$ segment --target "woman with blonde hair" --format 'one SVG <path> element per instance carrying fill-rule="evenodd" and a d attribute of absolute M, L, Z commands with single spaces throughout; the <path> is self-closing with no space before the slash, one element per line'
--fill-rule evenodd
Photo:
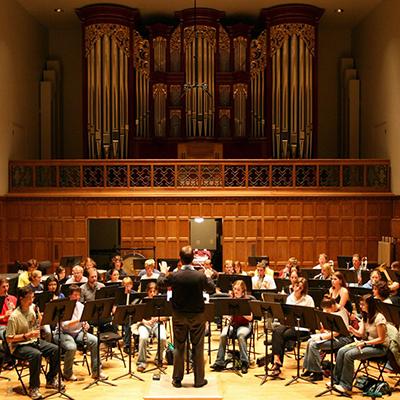
<path fill-rule="evenodd" d="M 332 279 L 332 277 L 334 273 L 334 271 L 330 263 L 324 263 L 321 268 L 321 272 L 315 276 L 314 277 L 313 279 L 322 280 L 327 280 Z"/>
<path fill-rule="evenodd" d="M 215 371 L 222 371 L 225 367 L 225 353 L 228 335 L 232 338 L 237 338 L 239 343 L 241 366 L 241 371 L 244 375 L 248 372 L 249 358 L 248 360 L 246 341 L 251 332 L 251 322 L 253 318 L 252 314 L 244 316 L 231 316 L 229 326 L 224 327 L 220 335 L 220 342 L 217 357 L 215 363 L 210 367 Z M 236 280 L 232 285 L 232 297 L 238 299 L 248 299 L 246 284 L 243 280 Z"/>

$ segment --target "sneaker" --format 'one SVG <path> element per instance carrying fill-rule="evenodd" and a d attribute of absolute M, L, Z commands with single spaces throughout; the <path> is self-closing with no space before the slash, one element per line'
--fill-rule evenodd
<path fill-rule="evenodd" d="M 337 391 L 343 394 L 347 395 L 351 395 L 351 390 L 348 390 L 344 388 L 344 387 L 339 384 L 334 384 L 333 388 Z"/>
<path fill-rule="evenodd" d="M 216 363 L 215 363 L 209 367 L 211 368 L 211 369 L 217 372 L 224 370 L 224 366 Z"/>
<path fill-rule="evenodd" d="M 243 374 L 247 374 L 248 372 L 248 364 L 244 362 L 243 362 L 241 366 L 241 373 Z"/>
<path fill-rule="evenodd" d="M 108 379 L 108 376 L 103 372 L 101 370 L 99 374 L 95 373 L 92 373 L 92 377 L 93 379 L 106 380 Z"/>
<path fill-rule="evenodd" d="M 140 372 L 144 372 L 147 366 L 145 363 L 140 363 L 137 367 L 137 371 Z"/>
<path fill-rule="evenodd" d="M 301 375 L 301 377 L 307 377 L 311 376 L 312 372 L 308 370 L 305 370 Z"/>
<path fill-rule="evenodd" d="M 78 379 L 73 373 L 71 376 L 67 377 L 65 375 L 64 379 L 67 381 L 72 381 L 74 382 L 78 380 Z"/>
<path fill-rule="evenodd" d="M 30 388 L 29 391 L 29 396 L 34 400 L 42 399 L 43 397 L 39 390 L 39 388 Z"/>
<path fill-rule="evenodd" d="M 58 390 L 59 389 L 58 382 L 58 378 L 56 377 L 52 380 L 47 382 L 45 387 L 48 389 L 54 389 Z M 60 385 L 60 389 L 61 391 L 65 389 L 65 386 L 61 380 Z"/>
<path fill-rule="evenodd" d="M 310 376 L 310 381 L 314 382 L 318 381 L 322 381 L 323 379 L 323 373 L 321 372 L 313 372 Z"/>

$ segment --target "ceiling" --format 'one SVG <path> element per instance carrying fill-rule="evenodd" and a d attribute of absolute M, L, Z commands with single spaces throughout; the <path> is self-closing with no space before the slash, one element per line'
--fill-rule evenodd
<path fill-rule="evenodd" d="M 240 15 L 256 18 L 261 9 L 280 4 L 297 3 L 304 3 L 317 6 L 326 9 L 321 21 L 322 26 L 330 27 L 353 28 L 383 0 L 305 0 L 301 1 L 291 0 L 249 0 L 245 1 L 235 0 L 197 0 L 197 7 L 207 7 L 225 11 L 228 17 Z M 74 10 L 85 5 L 99 3 L 114 3 L 137 8 L 143 18 L 161 14 L 172 17 L 175 11 L 193 7 L 193 0 L 175 0 L 171 1 L 163 0 L 97 0 L 93 1 L 89 0 L 14 0 L 19 3 L 36 19 L 43 25 L 50 29 L 63 29 L 79 25 L 79 21 Z M 55 13 L 54 9 L 58 7 L 64 9 L 63 13 Z M 338 7 L 344 9 L 343 13 L 338 15 L 335 11 Z"/>

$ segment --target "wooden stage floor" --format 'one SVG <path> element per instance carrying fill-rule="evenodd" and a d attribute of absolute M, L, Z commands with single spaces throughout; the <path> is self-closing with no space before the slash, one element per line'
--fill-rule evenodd
<path fill-rule="evenodd" d="M 302 381 L 294 383 L 289 386 L 284 386 L 296 372 L 296 361 L 292 358 L 286 358 L 282 376 L 286 380 L 269 380 L 261 386 L 260 379 L 254 376 L 263 373 L 264 369 L 253 364 L 246 375 L 241 377 L 229 371 L 217 372 L 211 371 L 207 360 L 206 367 L 206 377 L 209 381 L 209 385 L 200 389 L 174 388 L 170 384 L 172 372 L 172 366 L 167 366 L 166 375 L 162 377 L 160 381 L 152 381 L 153 372 L 143 373 L 136 372 L 136 362 L 132 363 L 134 372 L 145 380 L 143 382 L 130 378 L 125 378 L 115 381 L 113 379 L 127 372 L 121 361 L 115 359 L 104 362 L 104 371 L 117 386 L 113 387 L 104 384 L 96 385 L 86 391 L 82 389 L 92 381 L 85 368 L 79 365 L 74 367 L 74 372 L 82 381 L 66 383 L 67 393 L 76 400 L 105 400 L 116 399 L 120 400 L 147 399 L 204 399 L 255 400 L 268 398 L 282 400 L 309 400 L 319 393 L 326 389 L 325 384 L 329 379 L 313 384 Z M 28 398 L 15 392 L 15 388 L 20 387 L 14 371 L 3 371 L 1 375 L 11 378 L 10 382 L 0 379 L 0 398 L 16 400 Z M 256 350 L 260 353 L 259 358 L 264 352 L 263 341 L 260 337 Z M 358 390 L 354 388 L 353 399 L 360 400 L 364 398 Z M 217 334 L 213 334 L 212 348 L 216 349 L 218 345 L 218 339 Z M 397 380 L 388 377 L 392 374 L 384 374 L 389 384 L 393 386 Z M 43 388 L 45 380 L 42 374 L 42 395 L 52 392 Z M 192 383 L 191 375 L 184 379 L 184 383 Z M 336 395 L 327 395 L 321 398 L 330 398 L 337 397 Z M 398 398 L 398 392 L 394 392 L 393 399 Z M 212 361 L 217 353 L 212 352 Z M 154 366 L 149 362 L 148 368 Z"/>

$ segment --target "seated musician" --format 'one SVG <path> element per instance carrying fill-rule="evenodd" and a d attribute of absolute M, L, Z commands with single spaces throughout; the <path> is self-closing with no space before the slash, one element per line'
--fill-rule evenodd
<path fill-rule="evenodd" d="M 272 347 L 273 363 L 271 376 L 279 376 L 283 363 L 285 349 L 287 342 L 296 340 L 298 336 L 305 337 L 309 335 L 309 330 L 305 328 L 301 328 L 297 332 L 294 327 L 289 327 L 284 325 L 280 325 L 272 332 Z M 286 304 L 297 305 L 311 307 L 315 307 L 313 298 L 307 294 L 308 288 L 307 280 L 301 276 L 295 284 L 293 293 L 288 296 L 286 300 Z"/>
<path fill-rule="evenodd" d="M 27 286 L 31 288 L 34 293 L 38 292 L 42 292 L 43 290 L 44 289 L 42 284 L 41 283 L 42 277 L 42 273 L 40 270 L 36 270 L 32 272 L 29 278 L 30 282 L 31 283 Z"/>
<path fill-rule="evenodd" d="M 119 273 L 119 278 L 122 279 L 127 276 L 127 274 L 123 269 L 123 261 L 121 256 L 117 255 L 112 258 L 112 267 L 107 271 L 106 276 L 106 281 L 112 280 L 111 279 L 111 275 L 113 271 L 117 270 Z"/>
<path fill-rule="evenodd" d="M 119 283 L 121 282 L 119 270 L 115 269 L 111 271 L 110 275 L 110 279 L 106 281 L 108 282 L 106 283 Z"/>
<path fill-rule="evenodd" d="M 251 332 L 251 322 L 253 319 L 253 315 L 248 315 L 244 316 L 232 316 L 230 320 L 230 324 L 222 329 L 217 357 L 215 363 L 210 367 L 215 371 L 222 371 L 225 367 L 225 354 L 227 341 L 227 337 L 235 337 L 238 339 L 239 345 L 241 365 L 241 372 L 245 375 L 248 371 L 249 361 L 247 351 L 246 340 Z M 232 286 L 232 297 L 238 299 L 243 298 L 248 299 L 245 282 L 241 280 L 236 280 Z M 228 334 L 228 329 L 230 330 Z"/>
<path fill-rule="evenodd" d="M 294 257 L 290 257 L 287 264 L 286 265 L 279 273 L 279 278 L 284 279 L 288 279 L 292 270 L 293 267 L 297 267 L 298 263 L 298 260 Z"/>
<path fill-rule="evenodd" d="M 322 269 L 323 265 L 327 263 L 328 263 L 328 255 L 324 253 L 320 253 L 322 254 L 319 254 L 318 264 L 313 267 L 313 269 Z"/>
<path fill-rule="evenodd" d="M 89 269 L 93 268 L 97 268 L 97 264 L 96 263 L 93 259 L 89 257 L 85 257 L 84 259 L 83 257 L 79 265 L 83 268 L 83 276 L 87 278 L 88 274 Z"/>
<path fill-rule="evenodd" d="M 346 394 L 350 394 L 352 389 L 352 384 L 354 376 L 354 360 L 364 360 L 375 357 L 381 357 L 386 354 L 389 343 L 387 332 L 387 323 L 385 317 L 377 311 L 376 302 L 371 294 L 362 296 L 360 303 L 360 307 L 362 312 L 362 319 L 358 330 L 349 325 L 349 332 L 362 340 L 357 341 L 340 348 L 337 354 L 335 368 L 333 372 L 334 376 L 334 388 L 340 392 Z"/>
<path fill-rule="evenodd" d="M 159 276 L 159 272 L 156 272 L 155 269 L 155 263 L 154 259 L 149 259 L 145 261 L 145 273 L 143 274 L 139 274 L 141 280 L 153 279 L 157 279 Z"/>
<path fill-rule="evenodd" d="M 75 284 L 78 283 L 78 284 L 87 282 L 88 278 L 83 275 L 84 269 L 79 265 L 75 265 L 72 269 L 72 277 L 69 278 L 66 282 L 67 285 L 71 284 Z"/>
<path fill-rule="evenodd" d="M 342 307 L 344 307 L 351 315 L 352 311 L 352 305 L 350 299 L 349 292 L 347 288 L 347 283 L 343 274 L 339 270 L 333 274 L 332 279 L 332 285 L 329 291 L 330 296 Z"/>
<path fill-rule="evenodd" d="M 30 284 L 30 279 L 29 279 L 33 271 L 37 270 L 38 266 L 38 263 L 36 259 L 29 259 L 26 264 L 25 269 L 18 277 L 18 288 L 24 287 Z"/>
<path fill-rule="evenodd" d="M 133 301 L 134 300 L 132 296 L 132 295 L 136 293 L 133 289 L 133 282 L 131 278 L 127 276 L 125 277 L 124 277 L 122 281 L 122 285 L 124 288 L 125 301 L 125 305 L 130 305 Z M 131 341 L 131 338 L 132 334 L 130 325 L 128 323 L 124 325 L 124 351 L 125 353 L 129 353 L 129 345 Z"/>
<path fill-rule="evenodd" d="M 383 279 L 379 270 L 375 269 L 376 270 L 371 271 L 370 275 L 370 279 L 363 285 L 361 286 L 364 288 L 372 289 L 372 285 L 377 282 Z"/>
<path fill-rule="evenodd" d="M 266 269 L 265 263 L 261 262 L 257 264 L 255 275 L 252 278 L 252 288 L 255 289 L 276 289 L 276 285 L 274 279 L 270 275 L 266 275 L 265 271 Z"/>
<path fill-rule="evenodd" d="M 0 331 L 1 337 L 6 328 L 7 324 L 10 316 L 16 307 L 17 301 L 16 297 L 8 294 L 9 286 L 9 281 L 5 278 L 0 278 Z"/>
<path fill-rule="evenodd" d="M 234 266 L 233 264 L 234 270 L 234 274 L 239 275 L 247 275 L 247 274 L 243 269 L 245 265 L 245 263 L 237 260 L 235 261 L 234 262 Z"/>
<path fill-rule="evenodd" d="M 77 348 L 77 344 L 82 345 L 87 345 L 88 350 L 90 351 L 91 359 L 92 377 L 94 378 L 107 379 L 107 376 L 102 372 L 97 363 L 97 337 L 89 333 L 89 325 L 86 321 L 82 323 L 80 320 L 83 312 L 84 306 L 80 301 L 81 289 L 78 285 L 71 285 L 69 297 L 70 300 L 76 300 L 75 308 L 71 320 L 62 322 L 61 325 L 61 333 L 56 332 L 54 339 L 56 342 L 61 341 L 61 347 L 65 350 L 64 361 L 64 370 L 63 375 L 65 380 L 72 381 L 77 381 L 78 378 L 73 374 L 73 362 Z"/>
<path fill-rule="evenodd" d="M 319 334 L 312 335 L 308 342 L 306 351 L 303 362 L 303 369 L 306 371 L 301 375 L 305 377 L 309 376 L 311 381 L 318 381 L 323 380 L 323 373 L 321 365 L 321 359 L 320 350 L 325 351 L 333 349 L 336 350 L 352 341 L 352 338 L 340 335 L 336 332 L 333 332 L 334 339 L 331 345 L 331 332 L 322 327 Z M 340 316 L 348 329 L 349 324 L 349 317 L 347 311 L 339 306 L 334 299 L 332 299 L 329 295 L 325 295 L 320 306 L 324 312 L 335 314 Z"/>
<path fill-rule="evenodd" d="M 57 279 L 60 285 L 66 284 L 65 283 L 70 278 L 66 276 L 66 270 L 63 266 L 59 265 L 56 269 L 54 273 L 54 275 Z"/>
<path fill-rule="evenodd" d="M 46 279 L 44 287 L 44 290 L 53 293 L 52 299 L 51 300 L 61 299 L 65 298 L 64 294 L 60 292 L 60 286 L 59 282 L 55 276 L 51 275 Z M 42 329 L 42 337 L 46 340 L 50 342 L 52 341 L 52 337 L 51 326 L 49 325 L 43 325 L 41 331 Z"/>
<path fill-rule="evenodd" d="M 144 268 L 144 269 L 139 272 L 138 276 L 141 278 L 144 276 L 147 276 L 146 280 L 147 279 L 157 279 L 160 273 L 160 271 L 159 270 L 155 268 L 155 260 L 153 259 L 148 259 L 145 261 Z"/>
<path fill-rule="evenodd" d="M 95 298 L 96 291 L 104 287 L 106 285 L 102 284 L 104 283 L 98 282 L 98 273 L 96 268 L 90 268 L 88 271 L 88 275 L 87 282 L 81 286 L 81 301 L 84 303 L 88 301 L 92 301 L 96 299 Z"/>
<path fill-rule="evenodd" d="M 334 273 L 334 271 L 332 267 L 329 263 L 324 263 L 321 268 L 321 272 L 315 276 L 314 277 L 313 279 L 322 280 L 331 280 Z"/>
<path fill-rule="evenodd" d="M 290 273 L 289 280 L 289 284 L 282 287 L 282 292 L 288 294 L 289 294 L 293 293 L 295 285 L 297 282 L 299 278 L 299 275 L 296 269 L 293 269 Z"/>
<path fill-rule="evenodd" d="M 213 269 L 213 266 L 211 260 L 207 259 L 209 260 L 205 260 L 203 265 L 204 269 L 204 273 L 207 277 L 208 278 L 213 279 L 213 280 L 218 278 L 218 273 L 217 271 Z"/>
<path fill-rule="evenodd" d="M 9 344 L 11 353 L 20 358 L 28 361 L 30 374 L 29 383 L 29 395 L 32 399 L 36 400 L 43 397 L 40 392 L 40 377 L 42 356 L 48 358 L 50 363 L 48 371 L 46 375 L 46 388 L 58 389 L 58 382 L 56 377 L 59 369 L 59 359 L 57 346 L 52 343 L 47 342 L 39 338 L 40 332 L 40 314 L 36 315 L 33 303 L 34 294 L 31 287 L 27 286 L 19 289 L 17 307 L 10 316 L 6 330 L 6 339 Z M 63 389 L 64 385 L 60 388 Z"/>
<path fill-rule="evenodd" d="M 372 291 L 374 298 L 379 300 L 385 303 L 393 304 L 390 295 L 391 292 L 389 287 L 385 281 L 381 280 L 372 284 Z"/>
<path fill-rule="evenodd" d="M 234 272 L 234 268 L 233 261 L 228 259 L 229 260 L 225 260 L 224 266 L 223 273 L 228 275 L 232 275 L 236 272 Z"/>
<path fill-rule="evenodd" d="M 137 371 L 144 372 L 147 366 L 147 346 L 150 335 L 155 336 L 160 342 L 160 350 L 161 362 L 164 350 L 166 346 L 166 332 L 164 322 L 169 319 L 166 317 L 162 317 L 158 321 L 158 317 L 154 316 L 148 320 L 143 319 L 138 327 L 139 339 L 139 349 L 137 363 Z M 147 297 L 152 298 L 158 294 L 158 289 L 156 283 L 150 282 L 147 286 Z M 158 355 L 156 355 L 155 363 L 157 364 L 159 360 L 157 360 Z"/>

